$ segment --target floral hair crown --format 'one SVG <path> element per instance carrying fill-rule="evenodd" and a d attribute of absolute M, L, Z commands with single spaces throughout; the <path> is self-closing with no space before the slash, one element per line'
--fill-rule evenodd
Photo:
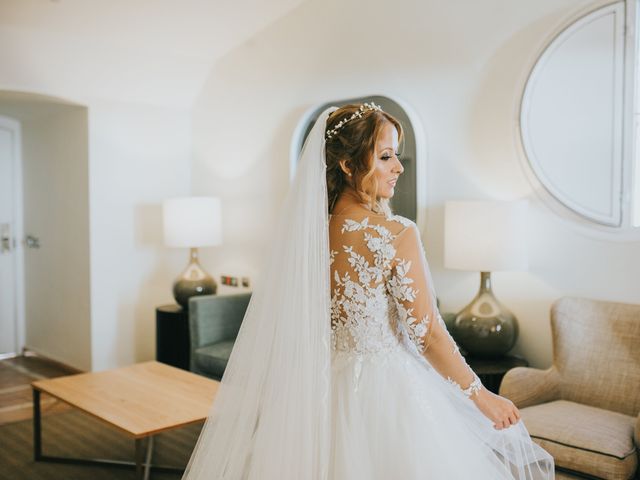
<path fill-rule="evenodd" d="M 326 131 L 326 138 L 329 139 L 336 135 L 343 126 L 350 121 L 356 118 L 360 118 L 367 111 L 371 110 L 382 111 L 381 107 L 373 102 L 369 103 L 363 103 L 357 111 L 351 115 L 351 117 L 342 120 L 332 129 Z"/>

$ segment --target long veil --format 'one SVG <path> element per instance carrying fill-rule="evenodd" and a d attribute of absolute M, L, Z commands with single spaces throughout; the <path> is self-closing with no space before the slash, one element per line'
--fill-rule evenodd
<path fill-rule="evenodd" d="M 210 413 L 204 424 L 183 476 L 182 480 L 273 480 L 294 479 L 327 480 L 330 449 L 330 297 L 328 211 L 324 149 L 327 116 L 338 107 L 330 107 L 322 112 L 305 141 L 292 186 L 282 207 L 264 266 L 257 281 Z"/>

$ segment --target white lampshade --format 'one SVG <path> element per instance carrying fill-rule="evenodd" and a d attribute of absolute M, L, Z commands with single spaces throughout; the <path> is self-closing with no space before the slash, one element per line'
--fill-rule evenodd
<path fill-rule="evenodd" d="M 445 203 L 445 268 L 471 271 L 488 272 L 510 270 L 523 270 L 527 268 L 526 242 L 525 233 L 527 205 L 526 199 L 511 202 L 491 201 L 449 201 Z"/>
<path fill-rule="evenodd" d="M 168 199 L 163 202 L 163 220 L 165 245 L 172 247 L 182 247 L 193 248 L 218 245 L 222 243 L 221 214 L 220 199 L 212 197 L 182 197 Z"/>

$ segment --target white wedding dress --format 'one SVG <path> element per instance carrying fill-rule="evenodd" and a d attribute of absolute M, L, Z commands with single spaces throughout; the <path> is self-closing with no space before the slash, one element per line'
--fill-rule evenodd
<path fill-rule="evenodd" d="M 378 215 L 365 208 L 329 216 L 326 177 L 325 136 L 327 116 L 338 107 L 332 106 L 320 113 L 303 146 L 295 176 L 273 230 L 273 236 L 214 401 L 183 476 L 183 480 L 535 480 L 553 480 L 553 458 L 532 441 L 522 422 L 499 431 L 461 391 L 475 378 L 449 336 L 438 313 L 428 267 L 416 224 L 402 217 Z"/>
<path fill-rule="evenodd" d="M 416 223 L 397 215 L 389 217 L 361 208 L 346 214 L 331 215 L 329 219 L 331 291 L 331 444 L 329 478 L 333 480 L 520 479 L 554 479 L 553 459 L 548 453 L 532 441 L 522 421 L 498 431 L 462 391 L 475 377 L 450 337 L 435 304 L 429 271 Z"/>

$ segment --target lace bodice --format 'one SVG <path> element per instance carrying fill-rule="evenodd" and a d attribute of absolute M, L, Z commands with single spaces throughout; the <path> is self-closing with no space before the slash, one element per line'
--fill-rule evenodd
<path fill-rule="evenodd" d="M 397 278 L 393 278 L 392 267 L 396 252 L 394 241 L 405 228 L 409 228 L 414 223 L 402 216 L 395 216 L 388 219 L 374 214 L 357 219 L 340 216 L 332 216 L 333 226 L 338 232 L 331 236 L 331 265 L 332 284 L 331 307 L 332 329 L 332 348 L 337 351 L 350 352 L 359 354 L 382 353 L 398 347 L 402 340 L 402 330 L 399 322 L 397 305 L 393 295 L 400 293 L 397 288 L 391 288 L 394 283 L 399 283 Z"/>
<path fill-rule="evenodd" d="M 333 353 L 354 356 L 359 358 L 382 355 L 405 344 L 416 353 L 425 356 L 442 375 L 455 385 L 467 385 L 477 378 L 460 355 L 458 347 L 449 334 L 436 306 L 428 282 L 428 268 L 418 228 L 415 222 L 398 215 L 389 216 L 361 210 L 347 215 L 331 215 L 329 223 L 330 240 L 331 306 L 331 345 Z"/>

